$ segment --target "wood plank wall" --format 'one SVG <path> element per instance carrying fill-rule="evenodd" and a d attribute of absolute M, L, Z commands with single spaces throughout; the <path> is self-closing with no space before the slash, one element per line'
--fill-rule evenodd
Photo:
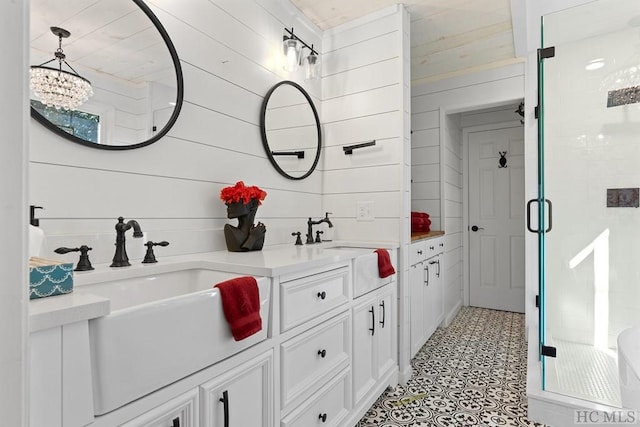
<path fill-rule="evenodd" d="M 57 137 L 32 120 L 31 125 L 30 176 L 30 203 L 43 206 L 41 226 L 48 236 L 48 250 L 42 256 L 56 256 L 51 252 L 55 247 L 88 244 L 94 247 L 91 257 L 93 262 L 108 262 L 113 255 L 114 227 L 117 216 L 138 220 L 150 240 L 169 240 L 171 245 L 156 252 L 159 260 L 162 256 L 225 249 L 221 228 L 227 222 L 225 205 L 218 199 L 220 189 L 242 179 L 248 185 L 258 185 L 269 193 L 256 218 L 267 225 L 266 245 L 292 242 L 291 231 L 304 231 L 307 217 L 322 215 L 322 173 L 315 173 L 305 180 L 294 181 L 283 178 L 269 164 L 260 138 L 259 113 L 264 94 L 277 82 L 286 79 L 295 80 L 308 90 L 318 109 L 322 111 L 320 82 L 306 83 L 302 70 L 288 75 L 282 68 L 282 37 L 284 27 L 292 28 L 306 41 L 322 49 L 321 32 L 305 20 L 290 3 L 281 1 L 189 0 L 182 2 L 167 0 L 149 0 L 149 4 L 168 32 L 180 57 L 185 83 L 185 100 L 180 118 L 167 136 L 151 146 L 131 151 L 106 151 L 88 148 Z M 386 97 L 389 89 L 382 87 L 380 91 L 355 95 L 354 102 L 376 102 L 372 97 Z M 128 250 L 130 258 L 142 258 L 144 252 L 141 244 L 129 238 Z"/>
<path fill-rule="evenodd" d="M 376 18 L 367 17 L 327 31 L 323 40 L 323 107 L 324 153 L 323 176 L 324 210 L 333 212 L 336 239 L 374 240 L 399 242 L 401 228 L 404 160 L 403 113 L 404 82 L 403 78 L 402 21 L 400 13 L 388 14 Z M 371 202 L 373 206 L 373 220 L 359 221 L 356 217 L 357 205 L 362 202 Z M 367 142 L 376 140 L 376 146 L 354 150 L 352 155 L 344 155 L 343 146 Z"/>
<path fill-rule="evenodd" d="M 445 315 L 449 321 L 457 308 L 463 302 L 464 282 L 464 272 L 467 267 L 463 263 L 463 238 L 465 231 L 463 227 L 464 210 L 462 172 L 462 128 L 482 124 L 495 123 L 506 116 L 514 103 L 524 97 L 524 64 L 515 64 L 496 69 L 421 85 L 415 85 L 412 89 L 412 124 L 414 132 L 412 136 L 412 210 L 432 210 L 436 219 L 432 225 L 445 231 Z M 470 113 L 474 111 L 492 109 L 481 113 Z"/>

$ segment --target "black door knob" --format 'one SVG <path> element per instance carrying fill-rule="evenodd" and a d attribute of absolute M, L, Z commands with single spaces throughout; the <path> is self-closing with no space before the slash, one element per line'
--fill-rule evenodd
<path fill-rule="evenodd" d="M 479 230 L 484 230 L 484 228 L 476 226 L 477 225 L 473 225 L 471 228 L 471 229 L 473 232 L 477 232 Z"/>

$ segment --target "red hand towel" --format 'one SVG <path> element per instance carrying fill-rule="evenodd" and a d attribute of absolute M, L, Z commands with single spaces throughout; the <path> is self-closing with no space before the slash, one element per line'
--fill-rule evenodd
<path fill-rule="evenodd" d="M 395 270 L 391 262 L 389 252 L 385 249 L 376 249 L 374 252 L 378 253 L 378 258 L 379 278 L 385 278 L 393 274 L 395 274 Z"/>
<path fill-rule="evenodd" d="M 422 218 L 429 219 L 429 214 L 421 212 L 417 212 L 413 211 L 411 213 L 411 218 Z"/>
<path fill-rule="evenodd" d="M 260 315 L 260 304 L 259 291 L 255 277 L 246 276 L 232 279 L 219 283 L 215 285 L 220 291 L 225 318 L 229 324 L 234 340 L 239 341 L 252 335 L 262 329 L 262 321 Z"/>
<path fill-rule="evenodd" d="M 414 225 L 424 225 L 428 226 L 431 225 L 431 221 L 430 219 L 418 218 L 412 218 L 411 220 L 411 224 Z"/>

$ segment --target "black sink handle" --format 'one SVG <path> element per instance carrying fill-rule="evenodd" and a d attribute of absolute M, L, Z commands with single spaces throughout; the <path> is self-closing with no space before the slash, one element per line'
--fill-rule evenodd
<path fill-rule="evenodd" d="M 55 253 L 61 254 L 65 254 L 71 252 L 80 252 L 79 260 L 74 271 L 89 271 L 94 269 L 91 264 L 90 259 L 89 261 L 88 251 L 92 250 L 92 248 L 86 245 L 82 245 L 76 248 L 60 247 L 54 250 Z"/>

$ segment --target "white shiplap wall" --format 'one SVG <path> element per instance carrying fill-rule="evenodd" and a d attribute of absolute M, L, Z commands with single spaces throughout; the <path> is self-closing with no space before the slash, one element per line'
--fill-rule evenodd
<path fill-rule="evenodd" d="M 411 175 L 411 183 L 412 211 L 425 212 L 429 214 L 432 222 L 431 230 L 441 230 L 441 201 L 440 186 L 441 180 L 440 167 L 440 132 L 439 109 L 412 114 Z"/>
<path fill-rule="evenodd" d="M 414 155 L 412 163 L 412 210 L 424 210 L 435 209 L 436 213 L 429 212 L 433 217 L 441 219 L 439 228 L 445 231 L 445 310 L 446 322 L 450 321 L 463 300 L 463 278 L 467 266 L 463 265 L 463 242 L 466 231 L 463 225 L 462 141 L 461 128 L 470 125 L 479 117 L 459 113 L 490 108 L 514 102 L 524 97 L 524 65 L 519 63 L 487 71 L 412 87 L 412 114 L 414 130 L 412 141 L 412 152 L 419 153 L 426 147 L 438 147 L 427 156 Z M 437 154 L 440 167 L 439 176 L 435 177 L 433 159 Z M 423 184 L 427 174 L 432 180 L 428 186 Z M 434 138 L 439 138 L 439 144 L 434 146 Z M 424 158 L 429 157 L 428 163 Z"/>
<path fill-rule="evenodd" d="M 59 245 L 74 246 L 86 243 L 94 247 L 91 257 L 93 262 L 108 262 L 113 255 L 114 227 L 117 216 L 138 220 L 150 240 L 168 240 L 172 245 L 157 252 L 157 256 L 226 249 L 221 229 L 227 221 L 225 205 L 218 198 L 221 188 L 242 179 L 248 185 L 257 185 L 266 190 L 268 195 L 256 218 L 267 225 L 266 245 L 290 242 L 292 231 L 304 231 L 307 218 L 321 216 L 322 173 L 314 173 L 306 180 L 294 181 L 283 178 L 269 164 L 262 146 L 259 129 L 259 113 L 264 94 L 278 81 L 289 79 L 304 85 L 321 112 L 320 81 L 308 84 L 303 79 L 303 70 L 290 75 L 282 70 L 282 37 L 284 27 L 293 27 L 302 38 L 318 47 L 322 46 L 321 32 L 307 22 L 290 3 L 278 0 L 251 1 L 217 0 L 189 0 L 184 2 L 153 0 L 147 2 L 163 24 L 175 44 L 183 68 L 185 88 L 185 100 L 180 117 L 167 136 L 149 147 L 127 151 L 107 151 L 92 149 L 63 140 L 32 121 L 30 164 L 30 202 L 43 206 L 41 226 L 47 235 L 49 249 L 42 255 L 53 256 L 51 250 Z M 143 258 L 143 246 L 129 238 L 128 251 L 130 258 Z"/>
<path fill-rule="evenodd" d="M 400 245 L 399 273 L 399 361 L 401 373 L 410 374 L 408 339 L 408 311 L 403 310 L 408 303 L 407 282 L 408 264 L 405 258 L 409 243 L 410 167 L 410 46 L 409 15 L 402 6 L 393 6 L 360 19 L 327 31 L 323 40 L 323 79 L 322 83 L 324 146 L 323 181 L 323 206 L 326 211 L 333 212 L 336 239 L 385 241 Z M 372 202 L 372 220 L 358 221 L 356 212 L 359 202 Z M 344 155 L 342 146 L 367 142 L 376 140 L 376 146 L 354 150 L 352 155 Z"/>
<path fill-rule="evenodd" d="M 323 43 L 323 80 L 322 84 L 324 144 L 323 183 L 325 211 L 333 212 L 335 229 L 334 237 L 340 239 L 362 239 L 398 242 L 399 236 L 401 211 L 402 167 L 404 162 L 402 117 L 403 109 L 402 41 L 401 14 L 387 14 L 379 17 L 375 15 L 326 31 Z M 358 202 L 373 202 L 373 219 L 369 221 L 359 221 L 355 218 Z M 376 140 L 376 146 L 354 150 L 353 155 L 345 155 L 341 147 Z"/>
<path fill-rule="evenodd" d="M 463 262 L 462 225 L 463 221 L 462 140 L 461 118 L 458 113 L 454 115 L 445 115 L 441 117 L 444 125 L 442 131 L 444 135 L 443 146 L 443 162 L 442 203 L 445 228 L 444 279 L 444 303 L 446 319 L 446 323 L 449 323 L 463 300 L 462 288 L 463 284 L 462 266 Z"/>

